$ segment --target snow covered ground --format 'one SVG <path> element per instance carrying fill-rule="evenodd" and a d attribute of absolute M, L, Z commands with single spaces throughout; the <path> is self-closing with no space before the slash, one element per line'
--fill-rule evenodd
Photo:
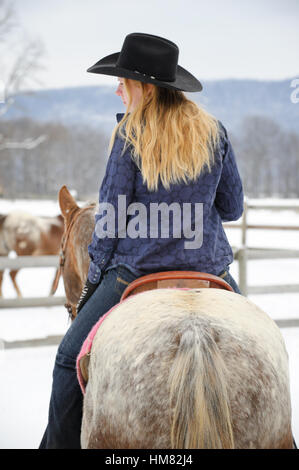
<path fill-rule="evenodd" d="M 6 309 L 0 310 L 0 373 L 1 379 L 0 402 L 0 448 L 23 449 L 37 449 L 47 422 L 48 403 L 50 395 L 52 370 L 57 346 L 47 346 L 31 348 L 1 349 L 1 339 L 7 341 L 44 337 L 51 335 L 63 335 L 69 326 L 66 310 L 62 307 L 42 308 Z M 248 276 L 249 285 L 298 283 L 299 259 L 249 261 Z M 290 360 L 290 374 L 293 417 L 293 431 L 297 444 L 299 441 L 299 368 L 298 364 L 299 352 L 299 328 L 281 328 L 282 334 L 285 340 Z M 255 295 L 248 297 L 264 310 L 275 320 L 280 319 L 299 318 L 299 294 L 279 294 L 279 287 L 276 294 Z M 55 272 L 54 268 L 27 268 L 18 273 L 18 282 L 24 297 L 40 296 L 47 295 Z M 299 232 L 253 230 L 248 232 L 248 246 L 256 246 L 299 249 Z M 57 203 L 52 201 L 0 200 L 0 213 L 7 213 L 13 209 L 24 210 L 37 215 L 57 215 L 60 211 Z M 284 210 L 280 212 L 268 210 L 252 210 L 249 215 L 249 223 L 282 224 L 299 225 L 299 200 L 288 201 L 298 205 L 298 211 Z M 15 293 L 6 272 L 3 283 L 3 292 L 5 297 L 15 297 Z M 232 245 L 240 246 L 240 230 L 230 229 L 226 233 Z M 230 269 L 232 274 L 238 281 L 238 263 L 234 262 Z M 61 281 L 56 295 L 64 295 L 63 285 Z"/>

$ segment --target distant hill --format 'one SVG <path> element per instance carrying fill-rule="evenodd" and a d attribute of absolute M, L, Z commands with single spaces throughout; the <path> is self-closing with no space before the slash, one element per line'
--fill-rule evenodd
<path fill-rule="evenodd" d="M 293 90 L 290 86 L 292 78 L 280 81 L 265 81 L 232 79 L 203 82 L 203 93 L 187 93 L 189 97 L 202 105 L 219 119 L 220 119 L 229 131 L 236 132 L 244 117 L 250 115 L 266 116 L 272 118 L 285 130 L 299 131 L 299 104 L 292 103 L 290 97 Z M 99 129 L 110 134 L 115 124 L 115 113 L 125 111 L 120 99 L 115 95 L 115 87 L 101 86 L 82 87 L 44 90 L 29 94 L 22 94 L 18 95 L 14 106 L 4 115 L 2 119 L 13 119 L 26 116 L 39 121 L 57 121 L 66 125 L 81 124 Z"/>

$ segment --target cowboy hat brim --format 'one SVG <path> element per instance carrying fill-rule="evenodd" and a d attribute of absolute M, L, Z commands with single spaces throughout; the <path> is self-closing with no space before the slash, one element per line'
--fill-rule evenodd
<path fill-rule="evenodd" d="M 127 78 L 140 81 L 146 83 L 151 83 L 158 86 L 166 88 L 189 92 L 198 92 L 202 90 L 202 85 L 195 77 L 181 66 L 177 65 L 177 72 L 175 81 L 168 82 L 159 80 L 151 76 L 143 74 L 137 71 L 133 71 L 120 67 L 116 66 L 120 53 L 118 52 L 105 57 L 87 69 L 87 72 Z"/>

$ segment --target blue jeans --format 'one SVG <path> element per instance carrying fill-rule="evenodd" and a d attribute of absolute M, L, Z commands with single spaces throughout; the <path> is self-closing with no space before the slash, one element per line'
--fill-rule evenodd
<path fill-rule="evenodd" d="M 225 280 L 233 289 L 234 291 L 235 292 L 242 295 L 238 285 L 232 276 L 229 271 L 229 267 L 226 268 L 226 269 L 221 272 L 218 276 Z"/>
<path fill-rule="evenodd" d="M 83 396 L 77 379 L 76 366 L 76 359 L 81 349 L 83 343 L 92 328 L 99 318 L 119 302 L 122 294 L 128 284 L 137 277 L 122 265 L 106 272 L 98 287 L 94 293 L 82 308 L 66 333 L 58 349 L 54 366 L 52 390 L 50 401 L 48 423 L 47 427 L 40 445 L 40 449 L 80 449 L 80 437 L 82 414 Z"/>
<path fill-rule="evenodd" d="M 80 449 L 80 438 L 83 402 L 83 396 L 77 379 L 76 364 L 76 359 L 83 343 L 92 328 L 99 318 L 120 301 L 121 296 L 127 285 L 137 277 L 124 266 L 119 266 L 105 272 L 104 276 L 95 292 L 82 308 L 66 333 L 58 349 L 54 365 L 52 389 L 49 408 L 48 424 L 40 445 L 39 449 Z M 237 291 L 238 287 L 229 273 L 223 277 Z"/>

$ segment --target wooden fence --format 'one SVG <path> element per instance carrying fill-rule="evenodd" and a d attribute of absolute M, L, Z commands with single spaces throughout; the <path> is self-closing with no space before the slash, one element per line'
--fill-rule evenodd
<path fill-rule="evenodd" d="M 248 286 L 247 275 L 247 269 L 249 260 L 299 258 L 299 249 L 278 249 L 262 247 L 254 248 L 247 246 L 247 232 L 252 229 L 273 230 L 284 230 L 299 231 L 299 225 L 282 225 L 248 224 L 248 213 L 250 209 L 261 210 L 259 209 L 282 210 L 294 210 L 299 212 L 299 205 L 289 204 L 282 205 L 253 203 L 245 199 L 243 215 L 239 223 L 224 223 L 224 228 L 235 229 L 241 229 L 241 246 L 237 247 L 233 247 L 234 258 L 239 263 L 239 277 L 238 282 L 243 295 L 247 296 L 255 294 L 278 293 L 299 293 L 299 281 L 293 284 L 287 284 Z M 42 267 L 57 267 L 59 262 L 59 256 L 26 256 L 13 258 L 3 257 L 0 256 L 0 271 L 6 269 L 14 269 Z M 0 299 L 0 308 L 10 308 L 42 306 L 48 307 L 65 304 L 65 297 L 51 296 L 47 297 L 41 297 Z"/>
<path fill-rule="evenodd" d="M 250 209 L 261 210 L 286 210 L 299 211 L 299 205 L 286 204 L 282 205 L 253 203 L 248 200 L 245 200 L 243 215 L 239 223 L 223 223 L 225 229 L 241 229 L 241 246 L 237 247 L 233 247 L 234 257 L 239 265 L 239 277 L 238 282 L 243 295 L 263 294 L 272 293 L 299 293 L 299 281 L 293 284 L 259 285 L 248 286 L 247 275 L 247 268 L 249 260 L 299 258 L 299 249 L 276 249 L 263 247 L 253 248 L 247 246 L 247 232 L 252 229 L 265 230 L 299 230 L 299 226 L 295 225 L 280 225 L 248 224 L 248 213 Z M 59 256 L 24 256 L 14 258 L 0 257 L 0 271 L 6 269 L 34 268 L 39 267 L 57 267 L 59 262 Z M 0 308 L 37 307 L 46 307 L 62 305 L 66 302 L 65 297 L 57 296 L 50 296 L 46 297 L 41 297 L 0 299 Z M 0 346 L 7 348 L 22 346 L 32 346 L 56 344 L 60 341 L 60 336 L 53 336 L 45 338 L 30 340 L 7 342 L 0 340 Z M 275 321 L 281 327 L 299 326 L 299 319 L 285 319 Z"/>
<path fill-rule="evenodd" d="M 287 225 L 277 224 L 273 225 L 257 224 L 248 224 L 248 214 L 250 209 L 261 210 L 274 210 L 279 211 L 286 210 L 299 211 L 299 205 L 289 204 L 270 204 L 254 203 L 245 198 L 244 207 L 244 211 L 240 223 L 223 223 L 224 228 L 241 229 L 241 247 L 233 247 L 234 257 L 238 262 L 239 266 L 239 279 L 238 281 L 240 289 L 245 296 L 256 294 L 279 293 L 299 293 L 299 279 L 294 284 L 285 284 L 248 286 L 247 273 L 248 261 L 252 260 L 271 259 L 276 259 L 299 258 L 299 249 L 281 249 L 261 247 L 253 248 L 247 246 L 247 232 L 252 229 L 259 230 L 280 230 L 299 231 L 299 225 Z M 298 246 L 299 244 L 299 236 L 298 238 Z"/>

